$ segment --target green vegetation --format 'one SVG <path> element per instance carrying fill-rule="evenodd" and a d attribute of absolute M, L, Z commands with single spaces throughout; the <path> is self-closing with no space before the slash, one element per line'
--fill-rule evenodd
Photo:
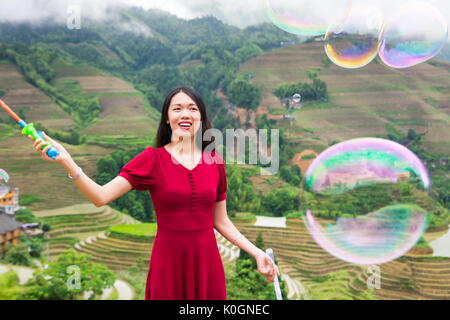
<path fill-rule="evenodd" d="M 17 274 L 12 269 L 0 275 L 0 300 L 17 300 L 19 297 L 26 289 L 19 285 L 19 278 Z"/>
<path fill-rule="evenodd" d="M 259 46 L 253 43 L 248 43 L 235 51 L 235 53 L 239 59 L 240 63 L 242 63 L 255 57 L 262 55 L 264 52 Z"/>
<path fill-rule="evenodd" d="M 239 212 L 234 214 L 233 221 L 248 222 L 255 222 L 256 220 L 255 214 L 254 214 L 250 212 Z"/>
<path fill-rule="evenodd" d="M 287 212 L 298 209 L 298 189 L 293 187 L 288 186 L 280 189 L 275 189 L 263 197 L 262 204 L 265 210 L 271 213 L 271 215 L 279 217 L 285 216 Z"/>
<path fill-rule="evenodd" d="M 157 223 L 143 223 L 141 224 L 128 224 L 111 226 L 108 230 L 110 232 L 110 236 L 123 239 L 129 239 L 141 241 L 152 240 L 155 236 L 157 228 Z"/>
<path fill-rule="evenodd" d="M 326 83 L 318 78 L 318 74 L 315 72 L 308 72 L 308 77 L 313 83 L 297 83 L 279 84 L 276 88 L 273 93 L 280 99 L 293 97 L 292 96 L 297 93 L 300 93 L 302 97 L 302 101 L 315 100 L 328 100 L 328 94 L 327 87 Z"/>
<path fill-rule="evenodd" d="M 2 262 L 15 265 L 19 265 L 31 267 L 36 267 L 32 260 L 32 258 L 29 253 L 29 246 L 25 243 L 20 243 L 18 244 L 9 244 L 1 260 Z"/>
<path fill-rule="evenodd" d="M 26 206 L 36 202 L 40 202 L 44 201 L 44 200 L 36 195 L 32 194 L 21 194 L 19 200 L 19 205 L 22 206 Z M 17 213 L 16 211 L 16 215 L 17 217 Z"/>
<path fill-rule="evenodd" d="M 120 211 L 130 215 L 136 219 L 143 222 L 155 222 L 153 203 L 146 192 L 136 190 L 132 190 L 121 197 L 111 202 L 109 205 L 114 208 Z M 143 148 L 135 148 L 137 149 L 125 150 L 117 150 L 99 160 L 97 164 L 97 173 L 95 180 L 98 184 L 103 185 L 115 178 L 120 172 L 121 168 L 128 162 L 144 150 Z"/>
<path fill-rule="evenodd" d="M 58 256 L 56 260 L 49 263 L 48 268 L 36 271 L 33 279 L 27 283 L 27 291 L 21 295 L 21 299 L 28 300 L 81 300 L 83 292 L 92 291 L 93 293 L 89 299 L 95 300 L 101 295 L 104 289 L 113 286 L 115 279 L 114 273 L 104 266 L 100 264 L 91 262 L 89 255 L 77 253 L 73 250 L 67 250 Z"/>
<path fill-rule="evenodd" d="M 55 78 L 55 73 L 51 65 L 59 54 L 50 48 L 32 47 L 27 47 L 20 43 L 16 43 L 12 45 L 4 45 L 0 46 L 0 58 L 7 59 L 18 66 L 28 82 L 37 87 L 61 106 L 63 110 L 70 114 L 77 123 L 82 127 L 87 125 L 93 121 L 98 115 L 101 109 L 98 101 L 94 98 L 85 98 L 81 96 L 77 98 L 70 97 L 57 89 L 52 83 Z"/>
<path fill-rule="evenodd" d="M 134 293 L 134 300 L 145 300 L 145 293 L 146 281 L 148 273 L 148 263 L 141 259 L 137 259 L 137 264 L 129 266 L 125 271 L 121 271 L 117 272 L 117 277 L 123 279 L 132 286 Z"/>
<path fill-rule="evenodd" d="M 24 209 L 20 209 L 16 211 L 14 216 L 15 220 L 20 222 L 23 223 L 30 223 L 39 222 L 39 219 L 33 214 L 32 210 L 26 208 Z"/>
<path fill-rule="evenodd" d="M 247 253 L 241 250 L 238 258 L 236 261 L 236 265 L 234 273 L 232 273 L 231 277 L 227 279 L 227 287 L 228 299 L 233 300 L 275 300 L 276 298 L 272 283 L 266 282 L 264 276 L 258 272 L 256 261 L 254 258 Z M 257 247 L 264 251 L 265 249 L 262 233 L 259 233 L 255 243 Z M 287 299 L 286 284 L 279 278 L 281 291 L 284 299 Z"/>
<path fill-rule="evenodd" d="M 431 248 L 427 242 L 423 237 L 420 237 L 419 241 L 415 244 L 414 248 L 426 249 Z"/>
<path fill-rule="evenodd" d="M 363 291 L 358 291 L 347 287 L 351 279 L 351 273 L 346 270 L 338 270 L 340 271 L 331 272 L 325 276 L 321 277 L 311 277 L 312 282 L 308 282 L 307 288 L 312 300 L 354 300 L 358 299 L 371 300 L 376 300 L 375 294 L 375 290 L 368 289 Z"/>
<path fill-rule="evenodd" d="M 261 199 L 256 193 L 249 179 L 252 173 L 247 170 L 243 169 L 238 166 L 226 165 L 227 177 L 227 210 L 230 216 L 234 217 L 236 212 L 252 212 L 256 213 L 260 211 L 261 205 Z"/>
<path fill-rule="evenodd" d="M 225 92 L 231 103 L 243 108 L 255 110 L 259 105 L 260 98 L 261 94 L 261 89 L 257 86 L 253 85 L 250 81 L 247 80 L 246 75 L 238 75 L 234 80 L 230 82 L 226 88 Z"/>

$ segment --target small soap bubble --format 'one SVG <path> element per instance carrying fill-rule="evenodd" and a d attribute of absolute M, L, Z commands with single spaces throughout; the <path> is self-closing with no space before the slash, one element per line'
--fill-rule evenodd
<path fill-rule="evenodd" d="M 326 33 L 324 38 L 325 46 L 325 51 L 330 60 L 340 67 L 349 68 L 360 68 L 370 63 L 378 55 L 379 40 L 379 36 L 382 29 L 383 21 L 383 14 L 379 8 L 369 5 L 365 5 L 359 4 L 352 7 L 349 15 L 343 24 L 340 22 L 331 24 Z"/>
<path fill-rule="evenodd" d="M 448 36 L 448 24 L 442 13 L 429 3 L 420 1 L 413 1 L 407 3 L 386 18 L 385 25 L 380 36 L 379 56 L 383 63 L 392 68 L 406 68 L 416 65 L 432 58 L 438 54 L 445 44 Z"/>

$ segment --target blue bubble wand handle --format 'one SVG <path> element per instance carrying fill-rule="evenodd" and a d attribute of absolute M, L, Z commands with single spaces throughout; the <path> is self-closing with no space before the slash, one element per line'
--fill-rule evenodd
<path fill-rule="evenodd" d="M 282 296 L 279 282 L 278 277 L 279 276 L 275 275 L 274 282 L 274 287 L 277 300 L 283 300 Z M 275 261 L 274 254 L 272 248 L 268 248 L 267 250 L 266 248 L 266 253 L 270 258 L 275 265 Z"/>

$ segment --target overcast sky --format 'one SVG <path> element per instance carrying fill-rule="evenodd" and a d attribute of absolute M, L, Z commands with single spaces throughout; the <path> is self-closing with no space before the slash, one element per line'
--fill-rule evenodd
<path fill-rule="evenodd" d="M 67 18 L 67 8 L 72 5 L 79 5 L 81 12 L 81 18 L 88 16 L 97 19 L 104 19 L 108 17 L 107 12 L 108 8 L 116 5 L 139 6 L 145 8 L 159 8 L 183 18 L 189 19 L 206 15 L 213 15 L 226 23 L 241 27 L 269 21 L 266 15 L 264 0 L 0 0 L 0 17 L 1 21 L 30 22 L 38 22 L 44 20 L 53 19 L 63 23 Z M 353 3 L 366 2 L 377 5 L 386 13 L 392 12 L 394 8 L 405 2 L 410 2 L 414 0 L 353 0 Z M 450 0 L 423 0 L 432 4 L 450 21 Z M 277 1 L 291 1 L 297 5 L 307 2 L 321 1 L 321 3 L 329 2 L 329 10 L 346 0 L 273 0 Z"/>

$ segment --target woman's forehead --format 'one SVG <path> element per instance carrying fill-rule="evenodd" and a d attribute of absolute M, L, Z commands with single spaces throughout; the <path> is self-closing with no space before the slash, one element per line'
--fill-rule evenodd
<path fill-rule="evenodd" d="M 179 92 L 172 97 L 171 101 L 171 105 L 178 104 L 183 105 L 196 104 L 194 100 L 188 95 L 183 92 Z"/>

